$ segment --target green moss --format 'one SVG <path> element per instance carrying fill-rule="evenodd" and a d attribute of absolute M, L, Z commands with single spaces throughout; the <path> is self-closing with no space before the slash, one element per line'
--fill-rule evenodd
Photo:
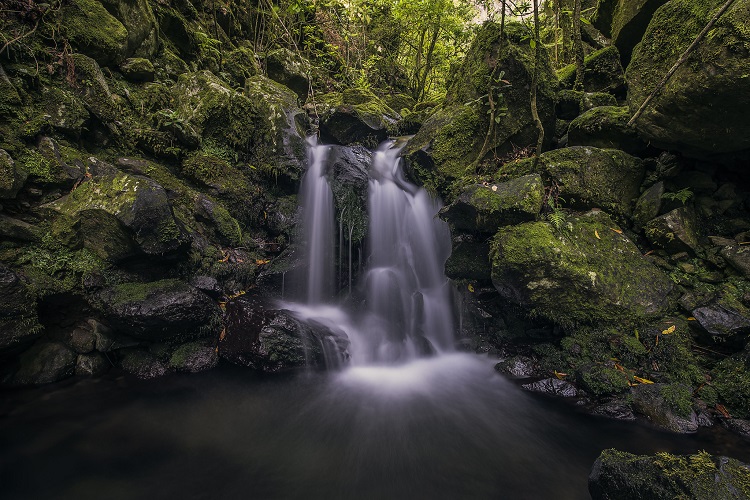
<path fill-rule="evenodd" d="M 146 300 L 155 293 L 163 291 L 167 291 L 181 289 L 184 287 L 184 283 L 176 279 L 169 279 L 147 283 L 140 283 L 134 282 L 118 284 L 112 288 L 114 293 L 112 300 L 112 307 L 121 304 L 138 303 Z"/>
<path fill-rule="evenodd" d="M 54 182 L 55 179 L 54 164 L 40 153 L 33 149 L 26 149 L 17 159 L 17 165 L 21 168 L 31 177 L 37 180 L 45 182 Z"/>
<path fill-rule="evenodd" d="M 213 208 L 212 216 L 218 232 L 225 238 L 230 245 L 237 246 L 241 245 L 242 241 L 242 232 L 238 222 L 233 218 L 225 208 L 218 204 L 215 204 Z"/>
<path fill-rule="evenodd" d="M 729 358 L 719 362 L 712 371 L 713 375 L 712 385 L 719 394 L 720 399 L 734 417 L 739 418 L 746 418 L 750 417 L 750 370 L 746 361 L 738 358 Z"/>
<path fill-rule="evenodd" d="M 660 391 L 661 395 L 668 406 L 676 415 L 687 418 L 692 411 L 692 392 L 689 386 L 682 384 L 669 384 L 667 385 L 661 386 Z"/>
<path fill-rule="evenodd" d="M 596 365 L 584 370 L 580 374 L 580 380 L 581 384 L 585 390 L 596 396 L 616 394 L 624 392 L 629 389 L 629 378 L 626 373 L 607 366 Z"/>
<path fill-rule="evenodd" d="M 248 184 L 242 173 L 223 158 L 200 151 L 189 156 L 184 160 L 182 168 L 182 173 L 191 179 L 203 186 L 216 188 L 221 191 L 241 195 L 245 195 L 248 190 Z M 219 150 L 219 154 L 225 153 L 225 150 Z M 219 148 L 205 148 L 210 150 Z"/>
<path fill-rule="evenodd" d="M 102 4 L 95 0 L 74 0 L 62 9 L 62 21 L 61 26 L 63 34 L 71 44 L 105 64 L 118 64 L 122 61 L 127 43 L 128 32 L 124 26 L 106 10 Z"/>

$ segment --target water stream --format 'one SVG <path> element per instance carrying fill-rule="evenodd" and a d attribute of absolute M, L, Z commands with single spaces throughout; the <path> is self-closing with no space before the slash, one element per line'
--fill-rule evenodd
<path fill-rule="evenodd" d="M 335 230 L 333 198 L 326 176 L 326 146 L 313 146 L 301 198 L 306 219 L 303 234 L 308 246 L 304 298 L 285 305 L 303 319 L 333 325 L 350 336 L 349 363 L 344 369 L 268 379 L 241 368 L 223 364 L 213 371 L 190 375 L 173 374 L 154 381 L 139 381 L 114 372 L 102 379 L 71 379 L 59 384 L 9 393 L 0 398 L 0 497 L 11 499 L 50 498 L 73 499 L 202 499 L 207 498 L 308 499 L 587 499 L 588 470 L 603 448 L 614 447 L 635 453 L 708 451 L 748 460 L 750 452 L 722 429 L 701 430 L 696 436 L 666 434 L 640 425 L 588 416 L 564 405 L 524 392 L 493 370 L 494 360 L 453 350 L 456 320 L 452 311 L 450 287 L 441 270 L 450 249 L 449 229 L 435 217 L 440 204 L 405 179 L 399 168 L 398 151 L 388 142 L 375 153 L 369 181 L 369 232 L 360 283 L 362 304 L 341 307 L 335 299 Z"/>

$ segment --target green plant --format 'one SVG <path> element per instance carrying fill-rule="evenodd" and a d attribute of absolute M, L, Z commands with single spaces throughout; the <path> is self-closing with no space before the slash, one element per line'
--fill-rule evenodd
<path fill-rule="evenodd" d="M 662 198 L 671 201 L 680 201 L 684 206 L 688 200 L 693 197 L 693 192 L 688 188 L 684 188 L 676 192 L 667 192 L 662 195 Z"/>

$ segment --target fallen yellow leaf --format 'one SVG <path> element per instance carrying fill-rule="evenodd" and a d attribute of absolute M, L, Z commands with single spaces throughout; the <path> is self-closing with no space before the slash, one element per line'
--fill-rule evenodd
<path fill-rule="evenodd" d="M 601 239 L 597 230 L 596 231 L 595 229 L 594 234 L 597 239 Z"/>
<path fill-rule="evenodd" d="M 269 263 L 271 261 L 268 259 L 256 259 L 255 261 L 256 265 L 265 265 Z"/>
<path fill-rule="evenodd" d="M 690 321 L 696 321 L 696 318 L 694 317 L 688 317 L 687 320 Z"/>
<path fill-rule="evenodd" d="M 558 379 L 563 380 L 565 376 L 566 377 L 569 375 L 566 373 L 558 372 L 555 370 L 554 369 L 554 374 Z"/>
<path fill-rule="evenodd" d="M 632 377 L 638 382 L 645 384 L 654 384 L 654 382 L 650 380 L 636 376 Z"/>
<path fill-rule="evenodd" d="M 473 293 L 475 290 L 472 284 L 469 284 L 467 288 L 468 288 L 469 291 Z"/>
<path fill-rule="evenodd" d="M 610 228 L 612 231 L 618 234 L 622 234 L 623 232 L 622 230 L 614 228 Z"/>
<path fill-rule="evenodd" d="M 676 325 L 673 325 L 668 328 L 662 331 L 662 335 L 668 335 L 676 331 Z"/>

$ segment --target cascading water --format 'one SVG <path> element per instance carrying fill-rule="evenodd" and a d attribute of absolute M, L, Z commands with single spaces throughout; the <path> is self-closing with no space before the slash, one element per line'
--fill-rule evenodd
<path fill-rule="evenodd" d="M 311 143 L 310 167 L 302 182 L 303 232 L 305 238 L 306 288 L 305 304 L 285 304 L 305 320 L 319 322 L 346 333 L 351 341 L 350 352 L 352 365 L 405 361 L 429 354 L 452 351 L 455 330 L 450 286 L 443 272 L 444 264 L 450 253 L 450 235 L 447 225 L 435 217 L 441 205 L 425 191 L 406 180 L 401 169 L 400 150 L 391 140 L 382 144 L 374 154 L 370 175 L 368 198 L 369 225 L 367 243 L 369 253 L 361 284 L 364 294 L 364 307 L 354 313 L 324 303 L 331 297 L 334 266 L 334 211 L 333 196 L 326 175 L 327 147 Z"/>

